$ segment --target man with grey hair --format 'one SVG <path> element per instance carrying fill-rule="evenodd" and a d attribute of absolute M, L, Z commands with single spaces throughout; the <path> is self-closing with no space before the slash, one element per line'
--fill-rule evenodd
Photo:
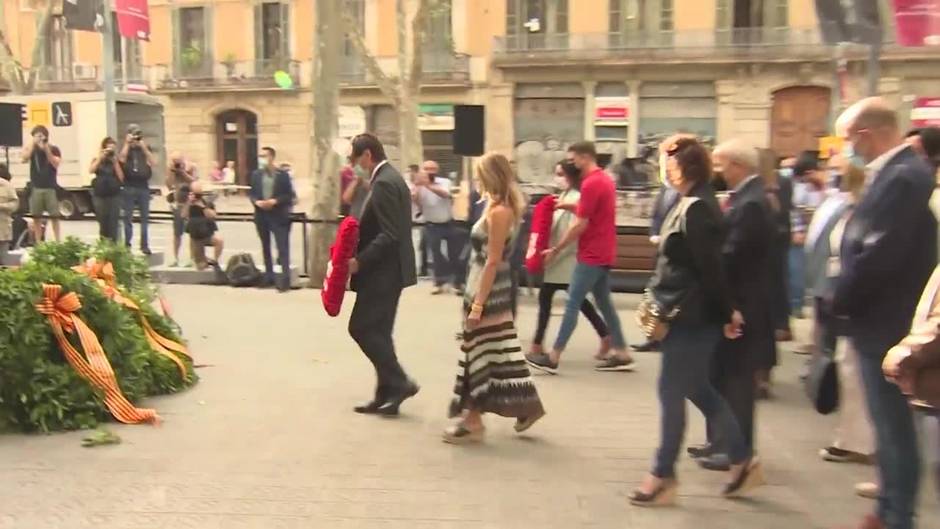
<path fill-rule="evenodd" d="M 771 305 L 771 262 L 774 227 L 772 213 L 766 197 L 763 181 L 758 173 L 759 154 L 756 148 L 742 141 L 732 140 L 718 146 L 713 153 L 714 171 L 722 175 L 730 190 L 728 199 L 724 206 L 726 235 L 723 251 L 723 258 L 735 307 L 741 312 L 745 322 L 743 333 L 739 339 L 723 339 L 718 346 L 712 365 L 712 383 L 727 401 L 735 415 L 749 448 L 753 449 L 754 429 L 755 383 L 757 370 L 775 361 L 776 352 Z M 690 447 L 690 454 L 699 458 L 700 465 L 710 470 L 728 470 L 730 466 L 726 446 L 722 446 L 714 425 L 708 424 L 709 443 L 702 447 Z"/>
<path fill-rule="evenodd" d="M 833 297 L 833 313 L 848 318 L 846 329 L 849 340 L 858 352 L 861 375 L 872 422 L 875 428 L 881 489 L 876 512 L 866 517 L 859 527 L 863 529 L 912 529 L 920 476 L 918 448 L 911 408 L 898 386 L 887 381 L 882 372 L 882 362 L 889 349 L 905 338 L 910 327 L 920 295 L 937 262 L 937 222 L 929 207 L 929 200 L 935 185 L 933 173 L 925 162 L 903 139 L 894 110 L 882 98 L 867 98 L 852 105 L 837 119 L 836 130 L 850 145 L 850 159 L 859 164 L 867 164 L 866 190 L 844 230 L 841 246 L 841 275 L 836 279 Z"/>

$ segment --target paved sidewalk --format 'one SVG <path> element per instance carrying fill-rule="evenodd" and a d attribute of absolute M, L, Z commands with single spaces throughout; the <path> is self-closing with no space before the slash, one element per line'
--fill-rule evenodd
<path fill-rule="evenodd" d="M 463 529 L 528 528 L 786 529 L 827 528 L 854 523 L 873 503 L 852 496 L 853 482 L 874 477 L 871 467 L 822 463 L 815 454 L 831 435 L 834 418 L 814 416 L 795 382 L 802 358 L 783 352 L 776 399 L 759 408 L 759 444 L 770 483 L 751 500 L 727 501 L 718 496 L 723 476 L 701 470 L 683 459 L 679 507 L 648 511 L 627 505 L 626 496 L 648 467 L 659 435 L 655 389 L 658 355 L 640 354 L 635 374 L 601 374 L 590 370 L 595 344 L 589 325 L 581 324 L 558 377 L 536 380 L 549 415 L 524 438 L 513 434 L 510 420 L 490 418 L 486 445 L 454 448 L 440 441 L 456 363 L 457 298 L 429 296 L 426 286 L 409 290 L 403 298 L 397 336 L 403 364 L 424 388 L 398 421 L 353 415 L 351 407 L 371 396 L 372 370 L 344 331 L 352 299 L 339 319 L 325 317 L 317 291 L 297 291 L 281 296 L 272 291 L 170 286 L 164 289 L 202 367 L 202 382 L 188 393 L 151 400 L 165 421 L 162 427 L 111 426 L 124 440 L 119 446 L 82 449 L 81 432 L 48 436 L 0 435 L 0 529 L 459 528 Z M 920 528 L 940 527 L 933 487 L 927 484 Z M 617 296 L 631 340 L 639 340 L 630 312 L 636 297 Z M 521 309 L 521 334 L 531 335 L 536 309 L 530 304 Z M 690 441 L 702 439 L 701 417 L 691 408 Z"/>

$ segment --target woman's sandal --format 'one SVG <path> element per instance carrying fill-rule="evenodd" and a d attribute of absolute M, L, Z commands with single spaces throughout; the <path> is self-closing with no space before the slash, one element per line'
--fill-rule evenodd
<path fill-rule="evenodd" d="M 443 442 L 451 444 L 459 444 L 478 443 L 483 441 L 485 434 L 485 428 L 482 427 L 477 430 L 471 430 L 466 427 L 463 422 L 459 422 L 445 429 L 443 436 Z"/>
<path fill-rule="evenodd" d="M 530 428 L 545 415 L 545 411 L 541 411 L 536 414 L 526 417 L 518 417 L 514 426 L 514 430 L 518 433 L 522 433 L 526 431 Z"/>
<path fill-rule="evenodd" d="M 673 479 L 662 481 L 658 487 L 651 493 L 646 493 L 638 489 L 634 490 L 629 496 L 630 503 L 636 506 L 646 507 L 665 506 L 675 504 L 678 487 L 678 482 Z"/>

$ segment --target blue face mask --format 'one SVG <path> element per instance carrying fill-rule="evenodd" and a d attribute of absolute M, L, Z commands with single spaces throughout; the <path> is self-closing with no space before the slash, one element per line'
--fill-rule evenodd
<path fill-rule="evenodd" d="M 860 168 L 865 168 L 867 164 L 862 156 L 856 153 L 854 148 L 851 143 L 846 143 L 843 149 L 843 156 L 849 161 L 850 165 Z"/>
<path fill-rule="evenodd" d="M 779 171 L 779 176 L 783 178 L 793 178 L 794 173 L 793 168 L 789 167 L 784 167 L 786 168 L 780 168 Z"/>

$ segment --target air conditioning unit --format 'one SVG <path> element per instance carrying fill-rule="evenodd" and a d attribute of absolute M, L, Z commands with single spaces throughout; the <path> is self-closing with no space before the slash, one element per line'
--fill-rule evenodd
<path fill-rule="evenodd" d="M 77 80 L 93 80 L 97 79 L 97 67 L 93 65 L 77 63 L 73 64 L 73 78 Z"/>

